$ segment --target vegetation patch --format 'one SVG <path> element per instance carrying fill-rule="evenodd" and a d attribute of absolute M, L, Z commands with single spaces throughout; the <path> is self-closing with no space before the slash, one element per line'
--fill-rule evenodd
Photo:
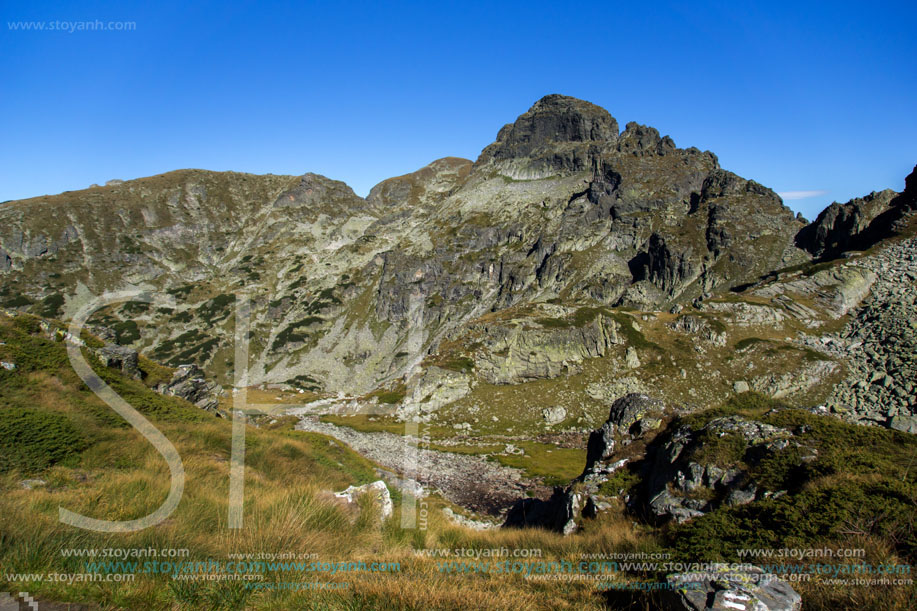
<path fill-rule="evenodd" d="M 227 318 L 230 313 L 230 305 L 235 302 L 235 295 L 229 294 L 222 294 L 208 300 L 197 309 L 198 314 L 204 322 L 211 326 Z"/>
<path fill-rule="evenodd" d="M 281 331 L 276 337 L 272 345 L 272 350 L 277 350 L 290 343 L 297 342 L 305 342 L 308 338 L 310 334 L 301 330 L 313 325 L 323 323 L 325 319 L 315 316 L 309 316 L 299 321 L 293 323 Z"/>
<path fill-rule="evenodd" d="M 690 456 L 692 460 L 702 465 L 713 464 L 724 468 L 739 464 L 743 461 L 747 448 L 746 440 L 738 433 L 719 434 L 712 431 L 704 431 L 697 438 L 695 449 Z"/>
<path fill-rule="evenodd" d="M 586 451 L 582 449 L 564 448 L 553 445 L 536 442 L 523 442 L 516 444 L 526 452 L 521 455 L 507 455 L 501 454 L 493 455 L 491 458 L 506 466 L 522 469 L 527 476 L 542 479 L 546 485 L 566 485 L 583 472 L 586 458 Z"/>
<path fill-rule="evenodd" d="M 771 340 L 755 337 L 750 337 L 742 339 L 735 344 L 735 351 L 743 351 L 757 345 L 764 344 L 769 344 Z"/>
<path fill-rule="evenodd" d="M 624 337 L 628 345 L 638 349 L 647 349 L 654 350 L 661 353 L 665 352 L 661 346 L 647 339 L 641 331 L 634 327 L 635 320 L 629 315 L 618 312 L 608 313 L 619 325 L 619 330 Z"/>
<path fill-rule="evenodd" d="M 49 295 L 43 299 L 37 312 L 39 315 L 50 318 L 59 318 L 62 311 L 62 307 L 65 301 L 64 295 L 57 293 L 53 294 Z"/>
<path fill-rule="evenodd" d="M 321 389 L 321 383 L 310 376 L 302 374 L 288 380 L 287 379 L 287 384 L 304 390 L 317 391 Z"/>
<path fill-rule="evenodd" d="M 6 300 L 2 304 L 3 306 L 9 308 L 16 308 L 21 307 L 28 306 L 34 303 L 31 299 L 24 295 L 20 294 Z"/>
<path fill-rule="evenodd" d="M 369 394 L 366 398 L 370 399 L 375 396 L 380 404 L 397 404 L 402 402 L 406 396 L 407 390 L 405 384 L 401 383 L 390 389 L 381 389 Z"/>
<path fill-rule="evenodd" d="M 140 339 L 140 332 L 137 323 L 133 320 L 128 320 L 113 324 L 111 328 L 116 333 L 116 342 L 120 345 L 128 345 Z"/>
<path fill-rule="evenodd" d="M 152 307 L 150 303 L 139 301 L 129 301 L 122 304 L 121 309 L 122 314 L 129 316 L 143 314 L 149 311 Z"/>
<path fill-rule="evenodd" d="M 441 368 L 463 373 L 471 373 L 475 367 L 475 363 L 472 358 L 465 356 L 455 356 L 442 359 L 435 362 L 435 365 Z"/>
<path fill-rule="evenodd" d="M 32 409 L 12 408 L 2 408 L 0 412 L 0 472 L 18 470 L 24 473 L 37 472 L 77 454 L 87 447 L 87 441 L 65 415 Z"/>

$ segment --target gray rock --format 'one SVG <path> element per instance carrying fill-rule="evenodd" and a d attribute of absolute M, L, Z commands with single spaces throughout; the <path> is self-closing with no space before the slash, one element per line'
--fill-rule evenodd
<path fill-rule="evenodd" d="M 744 505 L 752 502 L 756 499 L 757 487 L 753 485 L 749 485 L 749 487 L 742 489 L 736 488 L 730 491 L 730 492 L 726 499 L 726 504 L 731 506 Z"/>
<path fill-rule="evenodd" d="M 608 420 L 626 432 L 637 422 L 649 414 L 661 415 L 665 408 L 664 402 L 644 394 L 632 393 L 618 399 L 611 407 Z"/>
<path fill-rule="evenodd" d="M 37 487 L 43 487 L 47 485 L 47 481 L 40 479 L 26 479 L 19 482 L 19 486 L 24 489 L 29 490 L 33 489 Z"/>
<path fill-rule="evenodd" d="M 370 495 L 376 505 L 379 509 L 381 517 L 384 520 L 392 516 L 393 512 L 393 503 L 388 488 L 383 480 L 378 480 L 374 482 L 360 486 L 350 486 L 343 491 L 334 493 L 335 497 L 343 500 L 350 505 L 355 505 L 358 501 L 359 497 L 365 494 Z"/>
<path fill-rule="evenodd" d="M 121 346 L 114 344 L 108 344 L 99 350 L 97 354 L 103 365 L 110 368 L 119 369 L 126 375 L 136 379 L 140 379 L 142 374 L 139 369 L 139 359 L 137 350 L 126 346 Z"/>
<path fill-rule="evenodd" d="M 892 418 L 889 424 L 890 428 L 900 431 L 910 433 L 917 434 L 917 416 L 901 416 L 899 415 Z"/>
<path fill-rule="evenodd" d="M 217 415 L 222 416 L 218 409 L 219 405 L 219 395 L 222 389 L 218 384 L 206 381 L 203 371 L 195 364 L 185 364 L 178 367 L 169 383 L 160 385 L 156 390 L 162 394 L 179 397 L 206 411 L 212 412 Z"/>
<path fill-rule="evenodd" d="M 542 417 L 548 425 L 555 425 L 563 422 L 567 415 L 566 409 L 560 406 L 553 407 L 542 409 Z"/>
<path fill-rule="evenodd" d="M 733 387 L 734 392 L 741 394 L 749 391 L 750 389 L 749 384 L 745 381 L 739 381 L 734 382 Z"/>
<path fill-rule="evenodd" d="M 799 611 L 802 607 L 802 597 L 785 581 L 756 567 L 749 566 L 738 571 L 725 564 L 719 564 L 704 572 L 682 573 L 667 575 L 667 582 L 672 588 L 665 590 L 665 609 L 689 611 Z"/>

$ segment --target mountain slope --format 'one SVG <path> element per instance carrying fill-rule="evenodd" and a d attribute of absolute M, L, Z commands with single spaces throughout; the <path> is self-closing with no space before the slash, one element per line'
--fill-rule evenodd
<path fill-rule="evenodd" d="M 95 322 L 124 330 L 122 339 L 169 363 L 196 362 L 225 383 L 232 375 L 232 308 L 235 292 L 246 291 L 253 303 L 252 381 L 286 383 L 332 392 L 363 393 L 411 372 L 420 357 L 475 317 L 526 302 L 552 300 L 657 309 L 754 281 L 770 270 L 807 260 L 792 241 L 802 226 L 772 191 L 721 169 L 712 153 L 680 148 L 653 129 L 632 123 L 619 133 L 617 123 L 605 110 L 581 100 L 554 95 L 545 97 L 501 132 L 475 163 L 448 157 L 409 175 L 382 182 L 363 200 L 343 184 L 310 173 L 301 177 L 184 171 L 75 192 L 0 205 L 0 272 L 4 277 L 3 304 L 51 316 L 70 316 L 96 294 L 129 288 L 171 292 L 180 301 L 173 310 L 134 306 L 107 309 Z"/>

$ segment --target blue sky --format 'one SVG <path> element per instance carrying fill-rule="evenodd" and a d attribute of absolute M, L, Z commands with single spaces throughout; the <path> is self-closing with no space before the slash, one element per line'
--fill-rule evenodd
<path fill-rule="evenodd" d="M 736 2 L 636 3 L 483 2 L 394 4 L 365 3 L 9 2 L 0 3 L 0 113 L 4 146 L 0 150 L 0 201 L 76 189 L 113 178 L 134 178 L 186 167 L 297 174 L 312 171 L 347 182 L 362 196 L 379 180 L 414 170 L 447 154 L 475 159 L 501 128 L 549 92 L 584 98 L 608 109 L 622 125 L 631 120 L 654 126 L 681 146 L 713 150 L 725 168 L 782 192 L 816 192 L 786 203 L 811 218 L 825 205 L 884 188 L 903 189 L 903 180 L 917 162 L 917 38 L 912 34 L 917 12 L 912 2 L 826 3 L 771 2 L 742 7 Z M 132 31 L 45 31 L 14 29 L 19 21 L 70 22 L 135 22 Z"/>

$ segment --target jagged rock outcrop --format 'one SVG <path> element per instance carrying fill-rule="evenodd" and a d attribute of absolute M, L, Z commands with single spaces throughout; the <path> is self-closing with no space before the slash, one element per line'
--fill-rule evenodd
<path fill-rule="evenodd" d="M 522 499 L 513 506 L 504 525 L 508 527 L 540 527 L 568 534 L 576 530 L 583 518 L 593 517 L 611 496 L 620 495 L 619 490 L 609 490 L 606 485 L 621 469 L 637 468 L 642 482 L 640 495 L 624 499 L 633 508 L 644 507 L 659 519 L 686 522 L 723 505 L 743 505 L 762 498 L 776 498 L 786 493 L 786 489 L 774 488 L 775 482 L 755 477 L 756 467 L 766 460 L 798 467 L 817 458 L 817 450 L 796 440 L 792 431 L 739 416 L 717 417 L 698 427 L 675 423 L 662 427 L 681 411 L 645 394 L 629 394 L 615 401 L 603 426 L 589 434 L 585 471 L 568 487 L 556 487 L 550 499 Z M 633 443 L 636 451 L 624 451 Z"/>
<path fill-rule="evenodd" d="M 485 148 L 478 160 L 477 165 L 493 162 L 517 179 L 539 178 L 557 171 L 580 171 L 593 168 L 593 160 L 604 147 L 612 145 L 618 140 L 618 123 L 605 109 L 581 100 L 555 94 L 546 96 L 534 104 L 531 109 L 500 130 L 495 143 Z"/>
<path fill-rule="evenodd" d="M 617 399 L 611 407 L 608 420 L 601 428 L 591 433 L 588 442 L 586 466 L 583 473 L 574 483 L 566 487 L 555 487 L 551 497 L 546 500 L 534 498 L 520 499 L 508 512 L 504 527 L 518 528 L 533 527 L 543 528 L 566 534 L 574 532 L 584 518 L 593 517 L 603 502 L 596 497 L 599 487 L 613 474 L 627 463 L 627 458 L 613 462 L 608 461 L 619 445 L 624 446 L 658 429 L 666 416 L 666 407 L 662 402 L 646 395 L 633 393 Z"/>
<path fill-rule="evenodd" d="M 517 324 L 496 326 L 485 329 L 484 344 L 486 348 L 475 358 L 475 366 L 478 373 L 485 381 L 495 384 L 511 384 L 539 378 L 550 378 L 578 372 L 583 359 L 603 356 L 610 347 L 620 342 L 616 328 L 618 323 L 600 314 L 591 322 L 581 327 L 536 327 L 521 321 Z"/>
<path fill-rule="evenodd" d="M 816 451 L 794 440 L 791 431 L 738 416 L 714 418 L 699 429 L 681 425 L 654 453 L 648 473 L 647 490 L 648 508 L 658 517 L 682 522 L 701 515 L 723 504 L 737 506 L 786 491 L 770 490 L 753 476 L 750 467 L 779 454 L 787 460 L 795 460 L 800 464 L 816 458 Z"/>
<path fill-rule="evenodd" d="M 872 193 L 862 198 L 855 198 L 844 204 L 833 203 L 821 212 L 814 222 L 802 229 L 796 236 L 796 244 L 818 257 L 831 258 L 849 250 L 864 250 L 894 233 L 896 223 L 905 215 L 917 209 L 917 165 L 914 170 L 905 180 L 905 190 L 899 194 L 889 189 Z"/>
<path fill-rule="evenodd" d="M 802 607 L 802 598 L 786 581 L 757 567 L 745 566 L 741 570 L 728 564 L 715 564 L 702 571 L 672 574 L 665 577 L 669 588 L 663 590 L 664 608 L 670 611 L 733 611 L 738 609 L 749 611 L 799 611 Z"/>
<path fill-rule="evenodd" d="M 591 432 L 587 445 L 586 466 L 582 478 L 586 480 L 594 480 L 596 474 L 609 472 L 604 462 L 615 453 L 616 446 L 616 438 L 621 445 L 627 445 L 635 438 L 657 428 L 661 425 L 665 410 L 663 402 L 644 394 L 632 393 L 618 399 L 612 404 L 608 418 L 601 428 Z"/>
<path fill-rule="evenodd" d="M 888 210 L 890 204 L 897 194 L 889 188 L 880 192 L 874 192 L 862 198 L 855 198 L 844 204 L 832 203 L 820 213 L 814 222 L 803 229 L 797 236 L 797 244 L 817 257 L 825 256 L 830 257 L 852 248 L 858 236 L 867 229 L 872 221 L 882 213 Z"/>
<path fill-rule="evenodd" d="M 222 390 L 218 384 L 208 381 L 204 376 L 204 372 L 197 366 L 193 364 L 183 364 L 176 369 L 170 382 L 160 385 L 155 389 L 161 394 L 179 397 L 206 411 L 212 412 L 219 416 L 223 416 L 219 410 L 219 396 Z"/>

